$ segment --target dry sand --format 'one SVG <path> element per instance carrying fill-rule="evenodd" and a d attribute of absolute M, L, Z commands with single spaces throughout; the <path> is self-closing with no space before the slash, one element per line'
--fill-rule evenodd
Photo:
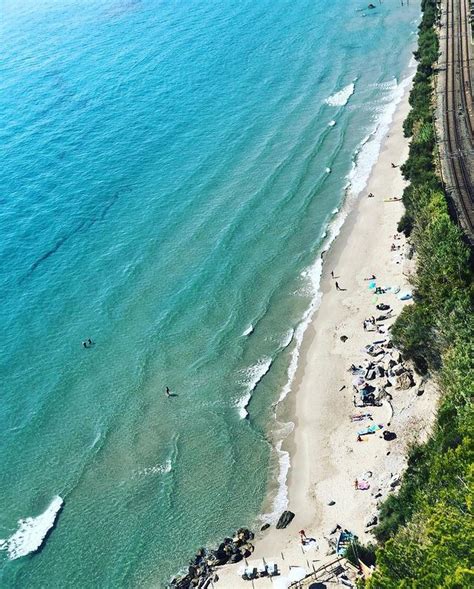
<path fill-rule="evenodd" d="M 390 163 L 401 165 L 408 155 L 408 141 L 403 137 L 402 124 L 409 110 L 407 90 L 397 109 L 366 189 L 350 213 L 339 235 L 325 257 L 321 286 L 322 297 L 319 309 L 306 333 L 296 380 L 289 398 L 291 419 L 295 422 L 295 430 L 285 444 L 291 455 L 291 467 L 288 480 L 289 502 L 288 508 L 297 515 L 286 530 L 278 530 L 273 526 L 257 538 L 252 561 L 256 562 L 263 557 L 278 564 L 283 577 L 288 575 L 291 567 L 302 566 L 307 572 L 328 560 L 331 549 L 327 542 L 329 533 L 337 524 L 354 532 L 364 544 L 372 538 L 365 522 L 376 514 L 379 500 L 397 487 L 397 479 L 406 465 L 406 453 L 409 443 L 426 435 L 434 418 L 436 395 L 433 385 L 429 383 L 422 397 L 416 395 L 416 386 L 404 391 L 391 390 L 393 414 L 389 404 L 368 409 L 373 417 L 373 422 L 352 423 L 349 416 L 362 411 L 353 407 L 353 375 L 347 370 L 352 363 L 358 364 L 368 357 L 362 350 L 364 346 L 386 336 L 363 330 L 363 319 L 378 314 L 366 278 L 375 273 L 379 286 L 397 286 L 410 291 L 408 279 L 412 263 L 406 257 L 408 249 L 404 238 L 394 240 L 398 221 L 403 213 L 403 203 L 386 199 L 402 196 L 404 184 L 399 168 L 393 168 Z M 238 576 L 243 566 L 231 565 L 218 570 L 220 587 L 250 587 Z M 357 430 L 371 423 L 379 423 L 397 435 L 397 440 L 385 441 L 379 432 L 357 442 Z M 393 292 L 379 296 L 379 301 L 391 305 L 397 315 L 408 302 L 401 302 Z M 318 541 L 304 552 L 298 534 L 300 528 Z M 355 490 L 354 480 L 369 472 L 370 490 Z M 337 292 L 331 270 L 345 290 Z M 254 586 L 270 585 L 270 579 L 257 579 Z M 272 585 L 285 587 L 284 581 L 275 578 Z M 395 252 L 391 251 L 392 242 L 402 247 Z M 343 334 L 349 338 L 344 343 L 340 338 Z"/>

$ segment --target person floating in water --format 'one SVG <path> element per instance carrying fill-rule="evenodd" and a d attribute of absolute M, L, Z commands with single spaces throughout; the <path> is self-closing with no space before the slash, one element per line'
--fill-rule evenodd
<path fill-rule="evenodd" d="M 94 344 L 90 337 L 88 340 L 84 340 L 82 343 L 82 346 L 86 349 L 92 347 Z"/>

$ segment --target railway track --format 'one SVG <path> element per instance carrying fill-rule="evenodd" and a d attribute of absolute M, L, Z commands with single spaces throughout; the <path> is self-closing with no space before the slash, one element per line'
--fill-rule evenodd
<path fill-rule="evenodd" d="M 469 59 L 468 13 L 467 0 L 447 0 L 446 21 L 446 69 L 445 92 L 445 129 L 447 149 L 447 165 L 450 170 L 454 190 L 452 196 L 457 205 L 460 221 L 472 243 L 474 240 L 474 200 L 472 176 L 472 162 L 474 161 L 473 140 L 474 116 L 472 94 L 473 90 Z"/>

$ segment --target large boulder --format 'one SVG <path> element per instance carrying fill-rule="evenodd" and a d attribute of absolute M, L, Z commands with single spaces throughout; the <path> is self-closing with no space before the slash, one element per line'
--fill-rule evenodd
<path fill-rule="evenodd" d="M 284 511 L 280 517 L 276 526 L 277 529 L 285 529 L 291 522 L 295 516 L 294 512 L 288 511 Z"/>

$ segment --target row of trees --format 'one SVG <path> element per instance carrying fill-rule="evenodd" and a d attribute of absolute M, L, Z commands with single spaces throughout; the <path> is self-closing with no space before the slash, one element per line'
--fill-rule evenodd
<path fill-rule="evenodd" d="M 436 171 L 434 119 L 433 65 L 438 56 L 438 40 L 435 28 L 437 15 L 436 0 L 422 0 L 423 18 L 419 28 L 418 67 L 410 97 L 411 111 L 404 125 L 405 134 L 411 138 L 409 158 L 401 170 L 410 183 L 403 196 L 406 212 L 400 222 L 399 229 L 409 235 L 416 252 L 417 270 L 414 279 L 414 303 L 403 310 L 393 328 L 393 339 L 406 358 L 411 358 L 421 373 L 428 373 L 437 379 L 442 395 L 434 430 L 428 442 L 412 448 L 400 492 L 389 497 L 382 506 L 376 536 L 380 543 L 376 551 L 377 572 L 363 585 L 368 589 L 417 588 L 462 588 L 474 585 L 474 572 L 472 559 L 474 544 L 474 521 L 472 515 L 474 499 L 473 433 L 474 339 L 472 268 L 471 250 L 464 242 L 462 233 L 450 217 L 445 196 Z"/>

